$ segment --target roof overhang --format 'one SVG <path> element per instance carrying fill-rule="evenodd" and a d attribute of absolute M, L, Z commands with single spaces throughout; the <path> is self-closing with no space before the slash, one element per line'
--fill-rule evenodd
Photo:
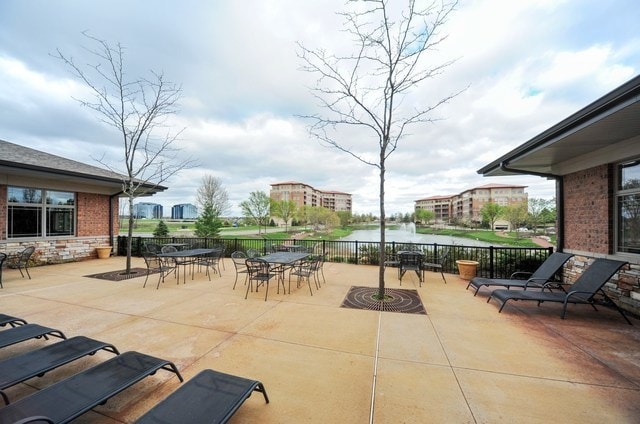
<path fill-rule="evenodd" d="M 94 192 L 103 194 L 118 195 L 122 195 L 123 182 L 123 178 L 113 177 L 98 175 L 89 175 L 85 173 L 69 171 L 27 164 L 22 164 L 0 160 L 0 176 L 6 176 L 11 179 L 4 183 L 11 183 L 15 181 L 48 181 L 47 188 L 54 188 L 71 187 L 78 191 Z M 166 187 L 149 183 L 146 184 L 142 183 L 138 192 L 138 196 L 150 196 L 168 189 Z"/>
<path fill-rule="evenodd" d="M 543 176 L 561 176 L 603 164 L 619 161 L 640 155 L 640 75 L 621 86 L 503 156 L 477 171 L 484 176 L 500 176 L 520 173 Z"/>

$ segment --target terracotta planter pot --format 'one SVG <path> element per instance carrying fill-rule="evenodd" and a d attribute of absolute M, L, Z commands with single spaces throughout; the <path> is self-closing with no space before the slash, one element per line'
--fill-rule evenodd
<path fill-rule="evenodd" d="M 112 250 L 113 249 L 109 246 L 105 246 L 103 247 L 96 247 L 96 250 L 98 258 L 103 259 L 109 258 Z"/>
<path fill-rule="evenodd" d="M 479 264 L 479 262 L 471 260 L 455 260 L 458 267 L 460 277 L 469 280 L 473 279 L 476 275 L 477 271 L 477 267 Z"/>

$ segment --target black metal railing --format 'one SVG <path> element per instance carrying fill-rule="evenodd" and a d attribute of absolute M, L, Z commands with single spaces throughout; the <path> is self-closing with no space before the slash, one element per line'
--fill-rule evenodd
<path fill-rule="evenodd" d="M 553 248 L 530 248 L 493 246 L 485 247 L 475 246 L 396 242 L 388 242 L 385 249 L 387 254 L 393 254 L 405 250 L 421 251 L 430 257 L 439 257 L 447 248 L 450 252 L 443 266 L 443 272 L 457 274 L 456 260 L 461 259 L 478 261 L 477 275 L 490 278 L 508 278 L 514 271 L 524 271 L 533 272 L 553 252 Z M 225 256 L 229 257 L 232 252 L 255 249 L 265 254 L 272 250 L 272 246 L 282 244 L 299 245 L 317 252 L 325 252 L 327 261 L 367 265 L 378 265 L 380 242 L 308 240 L 283 240 L 220 238 L 176 237 L 133 237 L 132 242 L 132 256 L 142 256 L 145 243 L 167 244 L 172 243 L 183 243 L 187 245 L 209 248 L 215 245 L 223 245 L 225 249 Z M 127 236 L 117 236 L 117 255 L 126 255 Z"/>

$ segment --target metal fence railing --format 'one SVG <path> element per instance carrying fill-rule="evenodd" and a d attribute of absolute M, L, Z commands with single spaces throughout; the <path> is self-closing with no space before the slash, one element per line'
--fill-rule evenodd
<path fill-rule="evenodd" d="M 394 254 L 399 251 L 408 250 L 419 250 L 432 257 L 439 257 L 445 249 L 449 249 L 449 254 L 442 268 L 445 273 L 458 274 L 456 260 L 461 259 L 478 261 L 477 275 L 490 278 L 508 278 L 514 271 L 525 271 L 532 272 L 553 252 L 553 248 L 532 248 L 491 246 L 487 247 L 475 246 L 396 242 L 386 242 L 386 254 Z M 249 249 L 256 249 L 265 254 L 271 251 L 271 246 L 282 244 L 300 245 L 318 252 L 325 252 L 327 262 L 337 262 L 368 265 L 378 265 L 380 242 L 308 240 L 283 240 L 220 238 L 176 237 L 132 237 L 132 256 L 142 256 L 145 243 L 167 244 L 172 243 L 183 243 L 207 248 L 222 244 L 225 248 L 225 256 L 229 257 L 233 251 L 245 251 Z M 127 236 L 117 236 L 117 255 L 126 255 Z"/>

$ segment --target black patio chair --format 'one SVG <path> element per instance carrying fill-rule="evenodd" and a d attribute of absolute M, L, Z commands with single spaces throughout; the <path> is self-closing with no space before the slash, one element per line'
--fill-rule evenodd
<path fill-rule="evenodd" d="M 145 251 L 149 253 L 153 253 L 158 254 L 156 253 L 161 253 L 161 247 L 159 244 L 155 243 L 145 243 Z"/>
<path fill-rule="evenodd" d="M 597 312 L 596 304 L 600 303 L 611 306 L 621 314 L 628 324 L 632 324 L 617 304 L 610 299 L 602 289 L 606 282 L 614 276 L 628 262 L 598 258 L 583 272 L 573 284 L 568 287 L 566 292 L 497 289 L 493 291 L 487 302 L 494 298 L 501 302 L 500 313 L 509 300 L 521 300 L 538 301 L 538 306 L 544 302 L 554 302 L 563 304 L 561 319 L 565 318 L 568 303 L 579 304 L 590 304 Z M 600 294 L 601 300 L 595 297 Z"/>
<path fill-rule="evenodd" d="M 145 288 L 149 275 L 153 273 L 158 273 L 159 275 L 157 285 L 157 290 L 159 288 L 160 282 L 164 282 L 165 276 L 176 269 L 175 261 L 166 261 L 159 257 L 154 253 L 147 252 L 142 255 L 147 268 L 146 278 L 142 288 Z"/>
<path fill-rule="evenodd" d="M 20 252 L 14 255 L 10 256 L 8 262 L 9 266 L 16 268 L 20 271 L 22 277 L 24 278 L 23 268 L 26 273 L 29 279 L 32 279 L 28 270 L 30 263 L 31 257 L 35 251 L 35 246 L 29 246 Z"/>
<path fill-rule="evenodd" d="M 248 271 L 246 263 L 247 256 L 244 252 L 240 251 L 234 251 L 231 255 L 232 261 L 234 264 L 236 273 L 233 288 L 235 290 L 236 285 L 239 274 L 245 274 L 244 283 L 246 284 L 247 279 L 248 275 Z"/>
<path fill-rule="evenodd" d="M 165 264 L 169 266 L 175 265 L 174 270 L 176 274 L 177 282 L 179 285 L 180 270 L 180 266 L 184 267 L 183 268 L 183 284 L 186 280 L 187 267 L 191 266 L 192 267 L 196 265 L 198 261 L 198 257 L 164 257 Z M 161 253 L 165 253 L 178 252 L 177 247 L 172 245 L 164 245 L 161 249 Z"/>
<path fill-rule="evenodd" d="M 481 277 L 475 277 L 468 282 L 467 289 L 471 286 L 475 288 L 474 297 L 478 292 L 482 286 L 496 286 L 509 288 L 514 287 L 525 289 L 532 288 L 551 288 L 550 283 L 555 283 L 554 278 L 567 261 L 573 256 L 573 254 L 558 252 L 554 252 L 532 273 L 519 271 L 512 274 L 509 279 L 493 279 Z"/>
<path fill-rule="evenodd" d="M 300 282 L 306 280 L 311 294 L 313 297 L 312 287 L 311 289 L 310 280 L 312 276 L 317 289 L 318 288 L 318 284 L 316 272 L 317 272 L 317 265 L 319 260 L 316 256 L 311 258 L 307 258 L 297 262 L 289 272 L 289 292 L 290 294 L 291 277 L 296 275 L 297 279 L 297 286 L 299 289 Z"/>
<path fill-rule="evenodd" d="M 450 251 L 447 247 L 439 257 L 431 256 L 433 257 L 425 257 L 421 265 L 422 270 L 430 270 L 434 271 L 439 270 L 443 279 L 446 285 L 446 281 L 443 270 L 444 270 L 444 265 L 449 255 Z"/>
<path fill-rule="evenodd" d="M 414 271 L 417 275 L 419 279 L 420 287 L 423 280 L 422 269 L 422 262 L 424 255 L 420 252 L 408 251 L 398 252 L 399 264 L 399 272 L 400 286 L 402 281 L 402 278 L 407 271 Z"/>
<path fill-rule="evenodd" d="M 386 267 L 393 267 L 397 268 L 398 272 L 398 278 L 400 278 L 400 263 L 398 255 L 395 253 L 394 253 L 385 254 L 384 268 L 386 271 Z"/>
<path fill-rule="evenodd" d="M 53 423 L 66 423 L 82 415 L 97 406 L 103 404 L 108 400 L 146 377 L 154 374 L 161 369 L 172 372 L 183 382 L 183 378 L 173 362 L 136 352 L 130 351 L 116 356 L 93 367 L 44 388 L 12 403 L 0 409 L 0 423 L 11 423 L 34 416 L 41 416 L 48 417 Z"/>
<path fill-rule="evenodd" d="M 256 249 L 247 249 L 246 254 L 248 259 L 249 258 L 255 258 L 261 256 L 261 252 Z"/>
<path fill-rule="evenodd" d="M 267 300 L 269 283 L 272 278 L 277 278 L 277 292 L 279 293 L 280 280 L 279 272 L 272 270 L 270 264 L 265 260 L 257 258 L 247 258 L 245 262 L 248 270 L 248 282 L 245 297 L 246 300 L 250 288 L 253 293 L 253 283 L 256 282 L 256 293 L 261 285 L 265 285 L 265 301 Z M 284 281 L 282 281 L 283 286 L 283 290 L 285 290 L 284 285 Z"/>
<path fill-rule="evenodd" d="M 259 381 L 207 369 L 200 372 L 184 384 L 137 420 L 135 424 L 172 424 L 195 423 L 226 423 L 231 418 L 244 402 L 254 392 L 262 393 L 266 403 L 270 402 L 263 384 Z"/>
<path fill-rule="evenodd" d="M 216 273 L 221 277 L 220 263 L 222 259 L 222 255 L 224 254 L 224 247 L 217 246 L 212 249 L 212 252 L 204 255 L 198 256 L 195 259 L 198 267 L 205 266 L 205 273 L 211 282 L 210 270 L 212 270 Z"/>

